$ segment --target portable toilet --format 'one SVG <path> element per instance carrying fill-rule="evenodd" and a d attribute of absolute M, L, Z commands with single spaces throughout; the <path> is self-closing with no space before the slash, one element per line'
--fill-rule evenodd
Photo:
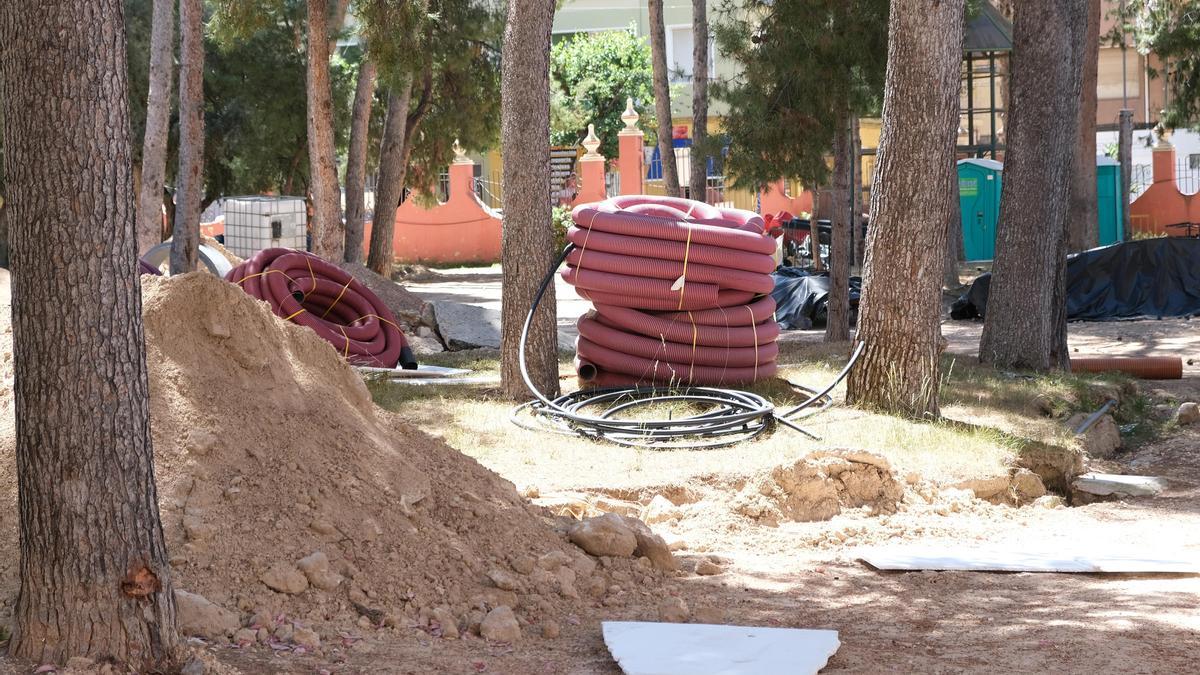
<path fill-rule="evenodd" d="M 965 256 L 967 260 L 990 260 L 994 258 L 996 231 L 999 214 L 1003 165 L 995 160 L 971 158 L 958 161 L 957 166 L 960 208 Z"/>
<path fill-rule="evenodd" d="M 1121 203 L 1121 175 L 1119 162 L 1104 155 L 1098 155 L 1096 168 L 1097 196 L 1098 244 L 1104 246 L 1123 241 L 1124 237 Z"/>

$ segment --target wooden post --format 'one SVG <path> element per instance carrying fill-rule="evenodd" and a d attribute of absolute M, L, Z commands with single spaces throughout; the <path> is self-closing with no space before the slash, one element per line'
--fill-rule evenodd
<path fill-rule="evenodd" d="M 1123 239 L 1129 239 L 1131 226 L 1130 217 L 1131 186 L 1132 172 L 1131 154 L 1132 142 L 1132 109 L 1122 109 L 1119 113 L 1119 122 L 1118 157 L 1120 165 L 1121 195 L 1121 230 Z"/>

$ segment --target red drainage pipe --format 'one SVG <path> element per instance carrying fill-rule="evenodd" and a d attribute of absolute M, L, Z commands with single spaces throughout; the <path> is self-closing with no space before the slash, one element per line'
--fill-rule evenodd
<path fill-rule="evenodd" d="M 1142 379 L 1182 379 L 1183 361 L 1180 357 L 1071 357 L 1070 362 L 1072 372 L 1087 372 L 1096 373 L 1117 371 Z"/>
<path fill-rule="evenodd" d="M 229 272 L 225 279 L 241 286 L 246 293 L 267 303 L 277 316 L 308 327 L 330 343 L 352 364 L 377 367 L 415 369 L 418 364 L 393 314 L 376 295 L 342 269 L 308 253 L 290 249 L 276 248 L 263 250 Z"/>
<path fill-rule="evenodd" d="M 595 310 L 579 320 L 577 372 L 584 383 L 604 386 L 635 383 L 656 383 L 721 385 L 743 383 L 775 375 L 779 329 L 772 316 L 776 305 L 767 293 L 772 291 L 775 241 L 764 233 L 765 223 L 756 213 L 719 208 L 680 198 L 637 196 L 620 197 L 575 208 L 568 238 L 575 246 L 561 274 L 580 296 L 593 302 Z"/>

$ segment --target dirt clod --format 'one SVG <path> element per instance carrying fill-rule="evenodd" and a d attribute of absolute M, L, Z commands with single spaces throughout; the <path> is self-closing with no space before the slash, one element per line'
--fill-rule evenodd
<path fill-rule="evenodd" d="M 513 643 L 521 638 L 521 628 L 511 608 L 501 605 L 491 610 L 483 619 L 480 624 L 480 635 L 489 641 Z"/>
<path fill-rule="evenodd" d="M 211 602 L 203 596 L 177 589 L 174 592 L 178 630 L 184 635 L 209 639 L 224 637 L 239 629 L 240 624 L 237 614 Z"/>
<path fill-rule="evenodd" d="M 573 525 L 568 532 L 569 540 L 588 553 L 597 556 L 608 556 L 625 557 L 633 555 L 638 546 L 638 541 L 634 532 L 619 515 L 612 513 L 606 514 L 581 521 Z"/>

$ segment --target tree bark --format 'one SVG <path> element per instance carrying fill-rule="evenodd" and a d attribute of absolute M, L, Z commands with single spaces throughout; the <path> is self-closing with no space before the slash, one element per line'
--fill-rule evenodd
<path fill-rule="evenodd" d="M 677 166 L 672 142 L 673 118 L 671 107 L 668 66 L 665 42 L 665 25 L 663 13 L 663 0 L 648 0 L 653 79 L 653 89 L 655 101 L 655 113 L 658 125 L 657 137 L 661 160 L 661 170 L 666 194 L 678 197 L 681 193 Z"/>
<path fill-rule="evenodd" d="M 961 217 L 961 204 L 958 197 L 958 186 L 957 169 L 950 175 L 951 205 L 950 212 L 946 222 L 947 234 L 944 269 L 942 285 L 947 289 L 957 289 L 962 285 L 959 274 L 959 263 L 963 258 L 963 239 Z"/>
<path fill-rule="evenodd" d="M 1100 0 L 1087 0 L 1085 23 L 1085 40 L 1082 58 L 1082 80 L 1080 90 L 1079 125 L 1078 143 L 1075 147 L 1075 165 L 1072 177 L 1070 213 L 1067 247 L 1068 252 L 1076 252 L 1096 247 L 1099 243 L 1098 220 L 1098 202 L 1096 174 L 1097 143 L 1096 139 L 1097 113 L 1097 91 L 1100 20 L 1102 9 Z"/>
<path fill-rule="evenodd" d="M 375 89 L 376 65 L 368 58 L 362 62 L 358 75 L 352 113 L 346 177 L 346 217 L 344 258 L 346 262 L 359 263 L 363 258 L 363 234 L 365 214 L 365 181 L 368 137 L 371 112 Z"/>
<path fill-rule="evenodd" d="M 411 80 L 406 80 L 389 93 L 384 132 L 381 140 L 379 173 L 377 182 L 375 212 L 370 242 L 367 266 L 378 274 L 390 279 L 391 268 L 394 260 L 393 240 L 396 210 L 403 194 L 407 167 L 405 147 L 406 128 L 412 89 Z"/>
<path fill-rule="evenodd" d="M 137 241 L 139 254 L 161 242 L 162 222 L 162 193 L 164 181 L 170 120 L 174 42 L 174 0 L 154 0 L 150 50 L 147 112 L 143 145 L 137 218 Z"/>
<path fill-rule="evenodd" d="M 549 130 L 549 60 L 555 0 L 510 0 L 502 48 L 502 111 L 501 144 L 503 157 L 503 222 L 502 261 L 504 276 L 502 295 L 501 362 L 502 388 L 507 397 L 522 399 L 530 396 L 521 374 L 519 359 L 522 328 L 540 283 L 557 257 L 551 220 Z M 531 382 L 544 396 L 556 396 L 559 392 L 555 287 L 549 285 L 529 330 L 526 363 Z"/>
<path fill-rule="evenodd" d="M 1018 0 L 1015 10 L 1011 95 L 1006 162 L 992 280 L 980 348 L 980 361 L 1002 368 L 1037 370 L 1068 368 L 1065 311 L 1065 253 L 1072 174 L 1076 160 L 1075 145 L 1078 141 L 1083 32 L 1087 23 L 1084 4 L 1073 0 Z"/>
<path fill-rule="evenodd" d="M 0 3 L 0 104 L 3 108 L 7 203 L 0 212 L 12 235 L 14 390 L 21 560 L 10 655 L 40 663 L 63 663 L 72 656 L 116 660 L 119 672 L 164 672 L 178 645 L 171 580 L 154 479 L 147 376 L 136 252 L 135 194 L 132 181 L 123 3 L 119 0 L 61 0 L 39 3 L 35 10 L 22 3 Z"/>
<path fill-rule="evenodd" d="M 179 164 L 176 195 L 176 205 L 170 259 L 171 274 L 196 271 L 198 258 L 200 206 L 203 184 L 204 128 L 203 70 L 204 65 L 202 0 L 180 0 L 180 40 L 179 127 Z"/>
<path fill-rule="evenodd" d="M 851 218 L 854 202 L 851 189 L 853 165 L 852 161 L 851 116 L 848 110 L 834 137 L 832 152 L 834 158 L 832 198 L 830 258 L 830 288 L 827 304 L 826 342 L 841 342 L 849 340 L 849 280 L 851 252 Z"/>
<path fill-rule="evenodd" d="M 708 44 L 709 40 L 708 22 L 706 14 L 707 0 L 693 0 L 692 5 L 693 35 L 694 42 L 693 53 L 693 94 L 692 98 L 693 118 L 693 144 L 691 152 L 690 173 L 689 177 L 690 197 L 695 200 L 707 202 L 707 164 L 706 157 L 708 105 L 707 93 L 709 62 Z"/>
<path fill-rule="evenodd" d="M 853 164 L 852 171 L 853 211 L 851 220 L 853 249 L 853 266 L 861 274 L 865 249 L 865 240 L 863 234 L 863 209 L 862 150 L 860 120 L 856 114 L 852 119 L 851 155 Z"/>
<path fill-rule="evenodd" d="M 914 417 L 939 416 L 940 292 L 947 222 L 953 196 L 950 190 L 958 117 L 964 0 L 893 0 L 890 7 L 888 59 L 883 109 L 883 125 L 871 203 L 863 288 L 856 340 L 866 343 L 859 362 L 849 375 L 846 400 L 857 405 Z"/>
<path fill-rule="evenodd" d="M 333 121 L 333 106 L 329 68 L 330 55 L 329 28 L 329 0 L 307 0 L 308 37 L 307 42 L 307 123 L 313 214 L 312 230 L 313 252 L 324 259 L 336 261 L 343 259 L 345 235 L 340 216 L 340 195 L 336 163 Z"/>

